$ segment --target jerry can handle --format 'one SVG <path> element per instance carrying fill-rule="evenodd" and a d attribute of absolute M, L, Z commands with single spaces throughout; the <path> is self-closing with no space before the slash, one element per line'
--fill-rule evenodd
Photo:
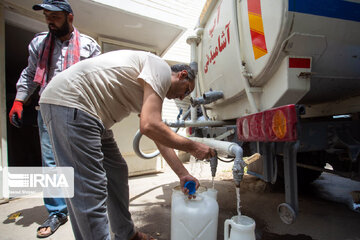
<path fill-rule="evenodd" d="M 224 225 L 224 240 L 228 240 L 230 236 L 228 235 L 230 235 L 229 232 L 229 226 L 231 225 L 231 221 L 233 220 L 227 219 L 226 218 Z"/>

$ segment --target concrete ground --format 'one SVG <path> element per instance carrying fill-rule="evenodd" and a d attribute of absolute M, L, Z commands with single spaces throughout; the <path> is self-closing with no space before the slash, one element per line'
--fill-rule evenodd
<path fill-rule="evenodd" d="M 242 214 L 252 217 L 256 222 L 256 239 L 265 240 L 360 240 L 360 213 L 350 210 L 351 191 L 360 191 L 360 183 L 328 174 L 323 174 L 316 182 L 306 189 L 299 191 L 299 200 L 300 212 L 295 224 L 289 225 L 283 224 L 277 214 L 277 206 L 284 201 L 284 193 L 281 188 L 269 187 L 269 185 L 251 176 L 245 176 L 241 186 L 241 196 Z M 130 190 L 130 209 L 134 221 L 138 229 L 151 234 L 159 240 L 170 240 L 171 200 L 172 189 L 179 184 L 178 177 L 166 166 L 163 173 L 154 174 L 129 178 Z M 12 200 L 8 203 L 0 205 L 0 239 L 6 240 L 23 239 L 36 239 L 36 229 L 47 216 L 40 194 L 37 198 L 24 198 Z M 218 191 L 218 201 L 220 209 L 218 223 L 218 240 L 224 239 L 223 228 L 224 221 L 236 215 L 236 204 L 235 189 L 231 180 L 231 164 L 220 163 L 218 168 L 215 187 Z M 203 162 L 185 164 L 189 171 L 198 178 L 203 186 L 211 187 L 210 165 Z M 74 239 L 69 221 L 54 234 L 46 239 L 61 240 L 69 240 Z"/>

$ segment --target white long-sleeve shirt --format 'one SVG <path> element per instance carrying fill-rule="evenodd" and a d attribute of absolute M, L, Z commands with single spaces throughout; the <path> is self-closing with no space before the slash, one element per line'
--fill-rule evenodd
<path fill-rule="evenodd" d="M 34 92 L 39 85 L 33 81 L 36 71 L 37 65 L 39 58 L 39 54 L 42 49 L 45 42 L 44 40 L 49 32 L 43 32 L 38 34 L 37 34 L 31 42 L 28 47 L 29 52 L 28 65 L 22 72 L 18 81 L 16 85 L 17 90 L 16 99 L 19 100 L 26 101 Z M 65 59 L 66 52 L 69 44 L 69 40 L 63 42 L 59 39 L 55 37 L 54 46 L 52 57 L 48 74 L 48 79 L 49 81 L 56 75 L 64 70 L 63 68 Z M 95 40 L 88 36 L 80 33 L 80 61 L 89 58 L 94 57 L 102 53 L 100 47 Z M 39 94 L 41 94 L 47 85 L 47 82 L 45 85 L 40 88 Z"/>

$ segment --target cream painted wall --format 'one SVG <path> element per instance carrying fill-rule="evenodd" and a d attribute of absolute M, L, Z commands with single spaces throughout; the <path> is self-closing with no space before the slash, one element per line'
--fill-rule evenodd
<path fill-rule="evenodd" d="M 122 154 L 128 165 L 129 171 L 129 175 L 133 176 L 163 171 L 164 166 L 164 160 L 159 154 L 157 157 L 150 159 L 142 159 L 136 155 L 133 149 L 133 140 L 136 133 L 139 128 L 139 117 L 135 114 L 131 113 L 127 118 L 123 119 L 120 123 L 116 123 L 111 129 L 112 129 L 114 133 L 114 137 Z M 165 99 L 163 106 L 163 114 L 162 116 L 164 120 L 175 121 L 178 114 L 178 109 L 175 103 L 171 100 Z M 153 141 L 145 136 L 142 136 L 140 143 L 140 150 L 147 154 L 151 153 L 157 150 L 157 148 Z"/>
<path fill-rule="evenodd" d="M 114 133 L 114 137 L 121 152 L 128 165 L 129 171 L 129 175 L 132 176 L 144 174 L 149 173 L 160 172 L 163 168 L 163 160 L 160 154 L 158 157 L 150 159 L 143 159 L 139 157 L 134 153 L 133 148 L 133 140 L 137 130 L 139 129 L 139 117 L 135 114 L 130 114 L 130 116 L 124 119 L 119 123 L 115 124 L 111 129 L 112 129 Z M 145 136 L 143 136 L 140 142 L 141 149 L 144 153 L 148 153 L 156 151 L 156 147 L 152 140 L 151 140 Z"/>

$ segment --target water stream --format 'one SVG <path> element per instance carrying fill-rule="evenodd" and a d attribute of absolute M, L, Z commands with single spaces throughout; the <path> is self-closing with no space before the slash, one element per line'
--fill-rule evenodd
<path fill-rule="evenodd" d="M 236 205 L 237 209 L 238 216 L 241 216 L 241 211 L 240 206 L 241 208 L 240 203 L 240 187 L 236 187 L 237 202 L 237 207 Z"/>

